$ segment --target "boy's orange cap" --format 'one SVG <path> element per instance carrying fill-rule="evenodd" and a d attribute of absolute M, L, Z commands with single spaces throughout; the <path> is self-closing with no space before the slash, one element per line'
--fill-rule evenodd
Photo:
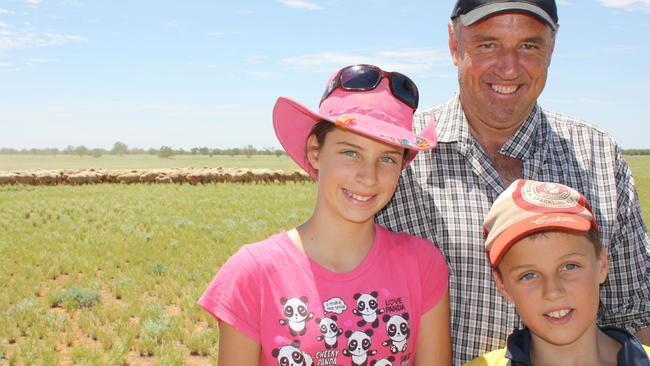
<path fill-rule="evenodd" d="M 488 258 L 492 267 L 496 267 L 513 244 L 531 234 L 542 231 L 557 230 L 585 234 L 593 227 L 598 232 L 598 226 L 586 198 L 576 190 L 562 184 L 519 179 L 515 181 L 496 199 L 484 221 L 484 234 L 486 241 L 485 245 Z"/>

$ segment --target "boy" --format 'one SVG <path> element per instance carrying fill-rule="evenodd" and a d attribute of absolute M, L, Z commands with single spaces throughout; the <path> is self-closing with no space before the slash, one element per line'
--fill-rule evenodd
<path fill-rule="evenodd" d="M 468 363 L 469 366 L 570 365 L 650 365 L 648 354 L 650 347 L 642 346 L 634 336 L 625 330 L 613 327 L 599 327 L 596 323 L 599 301 L 599 287 L 607 278 L 607 250 L 600 242 L 598 226 L 587 201 L 580 193 L 564 185 L 526 180 L 517 180 L 497 198 L 484 221 L 487 254 L 497 287 L 503 296 L 514 305 L 526 328 L 514 331 L 507 339 L 507 348 L 491 352 Z"/>

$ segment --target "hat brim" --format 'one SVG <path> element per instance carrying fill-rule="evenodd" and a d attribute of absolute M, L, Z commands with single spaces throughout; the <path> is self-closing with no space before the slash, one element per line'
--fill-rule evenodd
<path fill-rule="evenodd" d="M 592 228 L 592 222 L 579 215 L 561 213 L 542 214 L 530 217 L 516 223 L 504 231 L 495 239 L 488 252 L 488 257 L 492 267 L 497 267 L 509 249 L 517 242 L 525 237 L 538 232 L 555 230 L 581 234 L 587 233 Z"/>
<path fill-rule="evenodd" d="M 507 1 L 505 2 L 496 2 L 480 6 L 472 10 L 465 14 L 461 14 L 459 17 L 463 25 L 467 26 L 471 25 L 488 16 L 498 13 L 510 11 L 523 11 L 534 15 L 547 23 L 555 32 L 558 28 L 558 25 L 550 16 L 546 11 L 536 6 L 526 2 Z"/>
<path fill-rule="evenodd" d="M 409 149 L 409 154 L 403 162 L 402 168 L 406 167 L 413 159 L 419 151 L 432 149 L 436 146 L 435 127 L 430 128 L 426 133 L 418 134 L 369 115 L 352 112 L 339 115 L 324 115 L 312 111 L 308 108 L 296 101 L 286 97 L 279 97 L 275 104 L 273 112 L 273 123 L 276 136 L 287 153 L 302 169 L 315 178 L 318 174 L 311 166 L 307 159 L 306 152 L 306 144 L 309 134 L 315 123 L 321 120 L 325 120 L 345 129 L 388 144 Z"/>

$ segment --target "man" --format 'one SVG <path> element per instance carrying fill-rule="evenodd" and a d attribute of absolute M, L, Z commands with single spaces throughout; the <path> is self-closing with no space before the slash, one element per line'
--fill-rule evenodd
<path fill-rule="evenodd" d="M 555 0 L 506 1 L 502 0 L 458 0 L 449 23 L 449 46 L 454 64 L 458 67 L 459 94 L 445 105 L 419 112 L 414 118 L 414 130 L 421 131 L 435 118 L 439 143 L 435 150 L 419 154 L 414 162 L 404 173 L 393 200 L 376 220 L 395 231 L 405 231 L 433 240 L 444 253 L 449 265 L 452 338 L 454 342 L 454 364 L 461 364 L 490 350 L 503 347 L 508 333 L 522 325 L 512 306 L 502 299 L 493 284 L 490 266 L 485 256 L 482 222 L 495 199 L 514 179 L 521 178 L 562 183 L 579 191 L 591 202 L 606 246 L 609 250 L 610 272 L 601 294 L 600 324 L 624 327 L 637 335 L 643 343 L 650 344 L 650 243 L 640 212 L 640 207 L 630 171 L 616 144 L 608 134 L 590 124 L 543 109 L 536 102 L 543 90 L 554 47 L 558 23 Z"/>

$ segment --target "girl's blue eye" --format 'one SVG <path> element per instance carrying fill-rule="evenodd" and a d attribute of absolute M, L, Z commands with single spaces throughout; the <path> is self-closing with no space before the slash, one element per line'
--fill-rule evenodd
<path fill-rule="evenodd" d="M 357 152 L 349 150 L 345 151 L 343 151 L 343 154 L 350 157 L 356 157 L 358 156 Z"/>
<path fill-rule="evenodd" d="M 394 158 L 388 156 L 384 156 L 383 158 L 382 156 L 380 160 L 385 163 L 396 163 L 395 159 L 392 159 Z"/>

